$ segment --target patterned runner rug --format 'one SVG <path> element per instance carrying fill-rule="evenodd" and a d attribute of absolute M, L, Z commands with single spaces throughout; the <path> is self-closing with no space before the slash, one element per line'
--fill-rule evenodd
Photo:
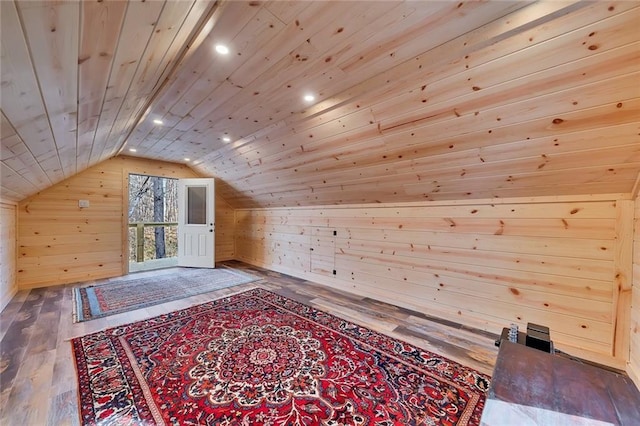
<path fill-rule="evenodd" d="M 224 268 L 208 269 L 186 268 L 173 268 L 155 275 L 139 278 L 133 276 L 124 280 L 86 287 L 73 288 L 73 322 L 81 322 L 138 309 L 224 288 L 259 280 L 261 278 L 236 270 Z"/>
<path fill-rule="evenodd" d="M 82 424 L 210 425 L 478 425 L 490 377 L 450 360 L 263 289 L 254 289 L 242 293 L 146 320 L 73 339 L 72 344 L 78 374 L 81 418 Z"/>

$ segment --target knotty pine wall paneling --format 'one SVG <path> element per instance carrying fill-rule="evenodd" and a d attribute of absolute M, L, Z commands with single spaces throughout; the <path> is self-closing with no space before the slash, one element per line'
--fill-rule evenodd
<path fill-rule="evenodd" d="M 627 367 L 627 372 L 640 389 L 640 196 L 635 201 L 635 215 L 633 261 L 633 286 L 631 304 L 630 344 L 630 350 L 629 363 Z"/>
<path fill-rule="evenodd" d="M 30 288 L 89 280 L 123 275 L 127 270 L 127 230 L 124 226 L 127 198 L 127 182 L 129 173 L 177 178 L 199 177 L 193 170 L 184 165 L 124 156 L 109 159 L 20 202 L 18 206 L 18 237 L 17 280 L 19 288 Z M 234 258 L 233 211 L 225 201 L 217 195 L 216 202 L 216 261 Z M 77 206 L 80 199 L 90 201 L 90 207 L 81 209 Z"/>
<path fill-rule="evenodd" d="M 17 218 L 17 205 L 0 201 L 0 312 L 4 309 L 11 299 L 17 293 L 16 270 L 16 240 Z"/>
<path fill-rule="evenodd" d="M 216 200 L 215 223 L 215 252 L 216 262 L 235 259 L 235 211 L 218 193 L 216 187 Z"/>
<path fill-rule="evenodd" d="M 246 262 L 311 280 L 497 333 L 512 322 L 523 328 L 530 322 L 549 325 L 555 345 L 569 353 L 624 369 L 629 339 L 628 327 L 630 278 L 624 264 L 631 255 L 630 235 L 624 236 L 620 232 L 631 232 L 633 213 L 631 202 L 614 193 L 610 196 L 529 198 L 523 199 L 393 204 L 256 209 L 236 209 L 236 242 L 237 258 Z"/>

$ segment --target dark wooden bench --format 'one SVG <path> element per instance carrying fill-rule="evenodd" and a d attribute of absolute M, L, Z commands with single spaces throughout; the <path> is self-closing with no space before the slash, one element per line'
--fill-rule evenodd
<path fill-rule="evenodd" d="M 640 393 L 633 382 L 625 375 L 559 355 L 548 353 L 527 347 L 522 344 L 502 340 L 488 396 L 482 418 L 482 424 L 487 426 L 508 425 L 598 425 L 602 424 L 623 425 L 640 425 Z"/>

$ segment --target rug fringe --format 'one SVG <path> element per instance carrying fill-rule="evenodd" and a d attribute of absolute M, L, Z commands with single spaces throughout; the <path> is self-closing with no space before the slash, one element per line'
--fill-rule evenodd
<path fill-rule="evenodd" d="M 72 293 L 72 323 L 76 323 L 80 322 L 78 318 L 77 306 L 76 297 L 76 290 L 77 289 L 73 288 L 71 289 Z"/>

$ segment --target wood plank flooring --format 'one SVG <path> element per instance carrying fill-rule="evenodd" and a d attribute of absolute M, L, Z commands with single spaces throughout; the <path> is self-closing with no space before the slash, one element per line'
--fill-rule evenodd
<path fill-rule="evenodd" d="M 371 299 L 332 289 L 315 283 L 234 261 L 222 263 L 261 276 L 262 280 L 108 317 L 77 324 L 72 323 L 72 301 L 71 290 L 73 286 L 117 281 L 130 276 L 92 282 L 21 291 L 12 300 L 0 315 L 0 425 L 78 425 L 77 384 L 69 339 L 110 327 L 140 320 L 184 308 L 255 287 L 261 287 L 410 343 L 442 355 L 490 375 L 498 353 L 493 341 L 499 336 L 473 329 L 447 321 Z M 164 271 L 149 271 L 135 274 L 141 276 L 153 276 Z"/>

